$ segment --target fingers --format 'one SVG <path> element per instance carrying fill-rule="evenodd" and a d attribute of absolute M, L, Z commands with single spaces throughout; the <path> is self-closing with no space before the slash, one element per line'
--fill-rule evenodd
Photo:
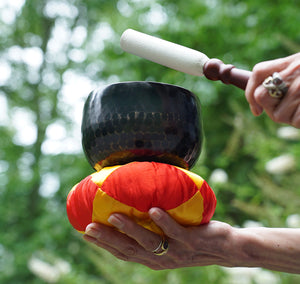
<path fill-rule="evenodd" d="M 269 61 L 258 63 L 258 64 L 254 66 L 252 74 L 248 82 L 245 93 L 246 98 L 249 103 L 252 113 L 256 116 L 261 114 L 263 110 L 263 108 L 257 100 L 257 96 L 254 95 L 256 88 L 260 86 L 267 77 L 271 75 L 275 72 L 277 71 L 278 72 L 282 70 L 288 66 L 289 62 L 286 61 L 288 60 L 281 59 L 277 59 L 275 60 Z"/>
<path fill-rule="evenodd" d="M 184 240 L 187 236 L 186 237 L 186 232 L 182 226 L 180 225 L 164 211 L 159 208 L 152 208 L 149 210 L 149 214 L 151 218 L 163 231 L 167 236 L 175 240 L 180 241 Z"/>
<path fill-rule="evenodd" d="M 99 239 L 95 239 L 95 238 L 90 236 L 86 234 L 84 236 L 83 234 L 83 239 L 100 247 L 108 251 L 113 255 L 119 259 L 126 261 L 128 261 L 128 257 L 124 254 L 121 253 L 116 249 L 105 243 L 100 241 Z"/>
<path fill-rule="evenodd" d="M 299 60 L 294 60 L 296 61 L 291 62 L 291 64 L 285 69 L 281 71 L 281 74 L 283 78 L 288 81 L 294 78 L 299 76 L 300 72 L 300 64 Z"/>
<path fill-rule="evenodd" d="M 113 255 L 119 259 L 126 261 L 135 262 L 142 264 L 156 270 L 164 268 L 163 266 L 155 260 L 155 256 L 152 252 L 148 252 L 133 239 L 125 234 L 118 231 L 113 228 L 96 223 L 93 223 L 87 226 L 85 234 L 83 237 L 86 241 L 90 242 L 108 251 Z M 158 236 L 159 242 L 155 245 L 157 247 L 160 240 L 159 236 Z"/>
<path fill-rule="evenodd" d="M 254 97 L 256 101 L 265 111 L 270 118 L 274 121 L 278 123 L 284 123 L 289 124 L 295 127 L 300 128 L 300 77 L 295 77 L 291 83 L 289 83 L 289 87 L 288 91 L 285 96 L 281 99 L 275 98 L 270 96 L 268 92 L 262 85 L 256 88 L 254 93 Z"/>
<path fill-rule="evenodd" d="M 286 95 L 285 96 L 276 107 L 273 112 L 274 120 L 275 121 L 289 124 L 297 128 L 300 128 L 300 77 L 296 77 L 289 87 L 289 89 Z"/>
<path fill-rule="evenodd" d="M 247 86 L 245 94 L 252 112 L 255 116 L 259 115 L 264 111 L 274 121 L 280 123 L 286 123 L 298 128 L 300 128 L 300 53 L 284 58 L 260 63 L 253 68 L 253 72 Z M 262 85 L 263 81 L 275 72 L 278 72 L 288 87 L 288 91 L 282 99 L 271 97 L 267 90 Z"/>
<path fill-rule="evenodd" d="M 115 250 L 125 255 L 134 256 L 137 252 L 136 243 L 133 239 L 129 238 L 124 234 L 110 227 L 105 226 L 97 223 L 93 223 L 88 225 L 85 232 L 84 239 L 93 243 L 112 252 Z"/>
<path fill-rule="evenodd" d="M 109 247 L 117 250 L 125 255 L 129 256 L 142 255 L 141 251 L 152 251 L 156 249 L 161 240 L 161 237 L 155 234 L 132 222 L 135 225 L 127 225 L 131 222 L 124 216 L 120 216 L 125 219 L 121 222 L 124 222 L 124 233 L 118 231 L 114 229 L 100 224 L 94 223 L 90 224 L 87 228 L 84 237 L 88 236 L 87 240 L 92 242 L 101 247 Z M 132 227 L 137 227 L 137 231 L 134 233 L 130 231 L 135 229 Z M 147 240 L 150 237 L 151 241 L 149 242 Z M 139 240 L 142 245 L 139 245 L 139 242 L 136 240 Z M 153 246 L 150 249 L 149 243 Z M 147 238 L 144 241 L 143 238 Z M 127 226 L 129 227 L 127 230 Z"/>
<path fill-rule="evenodd" d="M 84 239 L 95 244 L 100 247 L 105 249 L 118 258 L 123 260 L 135 262 L 143 264 L 155 270 L 174 268 L 179 267 L 181 262 L 191 263 L 192 259 L 189 255 L 190 251 L 186 252 L 184 248 L 185 246 L 184 241 L 178 242 L 176 239 L 184 240 L 185 233 L 179 231 L 185 231 L 185 229 L 179 225 L 165 212 L 157 208 L 153 208 L 149 214 L 157 224 L 159 227 L 161 225 L 167 238 L 170 248 L 166 254 L 162 255 L 155 255 L 153 251 L 159 248 L 161 244 L 162 237 L 159 235 L 142 227 L 126 216 L 121 214 L 112 214 L 109 219 L 109 222 L 119 230 L 110 227 L 95 223 L 91 224 L 87 227 Z"/>
<path fill-rule="evenodd" d="M 118 258 L 122 260 L 134 262 L 142 264 L 156 270 L 193 266 L 201 266 L 215 264 L 221 264 L 225 265 L 228 261 L 228 250 L 225 244 L 231 234 L 230 226 L 224 223 L 212 221 L 205 225 L 188 227 L 184 227 L 180 225 L 175 221 L 165 212 L 158 208 L 153 208 L 149 210 L 149 215 L 153 220 L 164 232 L 169 243 L 169 249 L 167 253 L 163 255 L 156 255 L 152 252 L 161 245 L 161 236 L 147 230 L 133 221 L 125 215 L 119 214 L 112 214 L 108 221 L 115 226 L 117 229 L 100 224 L 92 223 L 87 227 L 84 239 L 95 244 L 100 247 L 105 249 Z"/>
<path fill-rule="evenodd" d="M 253 97 L 255 100 L 256 104 L 258 104 L 260 108 L 260 112 L 259 114 L 264 110 L 270 117 L 273 121 L 275 119 L 273 114 L 276 108 L 279 104 L 281 99 L 272 97 L 269 94 L 267 89 L 262 86 L 264 85 L 260 85 L 255 89 Z"/>
<path fill-rule="evenodd" d="M 256 94 L 256 89 L 260 86 L 267 77 L 272 75 L 275 72 L 279 72 L 282 77 L 286 80 L 288 76 L 292 73 L 299 67 L 299 63 L 300 53 L 283 58 L 277 59 L 259 63 L 254 66 L 252 74 L 248 82 L 245 93 L 246 98 L 249 103 L 250 108 L 252 112 L 255 116 L 260 115 L 264 109 L 264 106 L 261 105 L 259 100 L 256 99 L 260 97 Z"/>
<path fill-rule="evenodd" d="M 147 251 L 152 252 L 157 248 L 161 240 L 161 236 L 158 235 L 148 230 L 137 224 L 125 216 L 121 214 L 112 214 L 108 220 L 111 224 L 117 228 L 122 231 L 128 236 L 133 239 L 142 247 Z"/>

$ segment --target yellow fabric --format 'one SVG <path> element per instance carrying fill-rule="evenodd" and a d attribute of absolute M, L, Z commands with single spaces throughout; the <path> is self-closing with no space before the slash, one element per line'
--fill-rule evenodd
<path fill-rule="evenodd" d="M 121 213 L 126 215 L 133 219 L 137 223 L 152 231 L 153 231 L 159 234 L 162 234 L 161 230 L 153 223 L 149 217 L 148 213 L 142 212 L 130 206 L 124 204 L 114 199 L 99 189 L 96 194 L 93 204 L 93 211 L 92 222 L 97 222 L 101 223 L 105 225 L 111 226 L 111 224 L 107 221 L 110 215 L 114 213 Z"/>
<path fill-rule="evenodd" d="M 112 213 L 121 213 L 126 215 L 133 219 L 137 223 L 150 230 L 163 236 L 161 229 L 157 227 L 155 223 L 151 220 L 148 214 L 140 211 L 130 206 L 124 204 L 114 199 L 99 189 L 96 194 L 93 204 L 93 212 L 92 221 L 102 223 L 111 226 L 107 220 Z M 203 199 L 201 193 L 197 192 L 193 197 L 186 202 L 175 208 L 167 211 L 173 218 L 183 225 L 198 225 L 201 223 L 203 210 Z"/>
<path fill-rule="evenodd" d="M 173 209 L 167 210 L 168 214 L 182 225 L 199 225 L 201 222 L 203 214 L 203 198 L 200 192 L 198 191 L 193 197 L 184 203 Z"/>
<path fill-rule="evenodd" d="M 103 183 L 104 181 L 112 172 L 121 167 L 121 165 L 116 166 L 108 167 L 104 168 L 98 172 L 96 172 L 91 175 L 92 177 L 92 181 L 100 187 Z"/>
<path fill-rule="evenodd" d="M 178 167 L 175 168 L 177 168 L 185 173 L 193 180 L 196 185 L 197 185 L 198 189 L 200 189 L 204 181 L 204 179 L 198 175 L 188 170 Z"/>

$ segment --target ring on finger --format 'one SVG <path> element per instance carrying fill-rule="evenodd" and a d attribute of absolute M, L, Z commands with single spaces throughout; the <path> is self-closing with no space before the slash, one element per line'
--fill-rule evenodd
<path fill-rule="evenodd" d="M 167 253 L 169 248 L 169 244 L 166 238 L 164 237 L 163 236 L 158 246 L 155 250 L 151 251 L 156 255 L 161 256 Z"/>
<path fill-rule="evenodd" d="M 266 78 L 263 83 L 263 86 L 267 89 L 270 96 L 276 98 L 281 98 L 286 94 L 288 90 L 288 86 L 287 85 L 283 80 L 279 73 L 278 72 L 274 72 L 273 75 Z"/>

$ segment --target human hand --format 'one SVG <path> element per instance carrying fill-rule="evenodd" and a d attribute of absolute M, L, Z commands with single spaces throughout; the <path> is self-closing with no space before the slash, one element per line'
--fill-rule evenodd
<path fill-rule="evenodd" d="M 114 214 L 109 218 L 109 222 L 124 233 L 119 232 L 113 228 L 105 226 L 101 224 L 92 223 L 87 227 L 84 239 L 95 244 L 100 247 L 105 249 L 118 258 L 127 261 L 136 262 L 147 266 L 156 270 L 195 266 L 205 266 L 215 264 L 226 266 L 234 266 L 242 263 L 241 257 L 236 256 L 239 251 L 239 242 L 234 240 L 234 228 L 222 222 L 212 221 L 207 224 L 193 227 L 184 227 L 175 222 L 167 213 L 158 208 L 152 208 L 148 213 L 155 223 L 165 232 L 169 245 L 169 249 L 166 255 L 159 256 L 152 253 L 157 247 L 161 240 L 161 236 L 149 231 L 138 225 L 127 217 L 121 214 Z"/>
<path fill-rule="evenodd" d="M 169 243 L 169 249 L 165 255 L 157 255 L 153 253 L 161 241 L 161 236 L 143 228 L 124 215 L 116 213 L 110 216 L 109 222 L 119 230 L 101 224 L 93 223 L 87 226 L 86 233 L 83 238 L 108 251 L 118 258 L 124 260 L 142 264 L 156 270 L 171 269 L 182 267 L 217 265 L 229 267 L 261 267 L 273 270 L 292 273 L 300 273 L 300 229 L 272 228 L 259 227 L 255 228 L 235 228 L 225 223 L 211 220 L 208 224 L 198 226 L 184 227 L 175 222 L 167 213 L 158 208 L 152 208 L 149 212 L 150 217 L 163 231 Z"/>
<path fill-rule="evenodd" d="M 259 63 L 253 68 L 252 74 L 248 82 L 245 93 L 247 101 L 249 102 L 252 113 L 256 116 L 260 115 L 264 110 L 272 120 L 279 123 L 286 123 L 298 128 L 300 128 L 300 53 L 298 53 L 287 57 L 278 59 Z M 276 98 L 270 96 L 267 89 L 262 84 L 265 79 L 273 74 L 274 72 L 278 72 L 288 87 L 288 90 L 284 97 L 280 99 Z"/>

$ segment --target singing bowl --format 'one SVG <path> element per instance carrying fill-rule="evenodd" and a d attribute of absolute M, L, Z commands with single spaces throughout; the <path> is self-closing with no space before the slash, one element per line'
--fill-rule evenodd
<path fill-rule="evenodd" d="M 203 140 L 200 103 L 196 96 L 191 92 L 183 88 L 174 85 L 152 82 L 136 81 L 138 82 L 125 82 L 113 84 L 101 89 L 97 89 L 89 94 L 84 107 L 82 123 L 82 143 L 85 154 L 92 167 L 98 171 L 104 167 L 124 164 L 134 161 L 152 161 L 166 163 L 188 169 L 192 167 L 199 156 Z"/>

